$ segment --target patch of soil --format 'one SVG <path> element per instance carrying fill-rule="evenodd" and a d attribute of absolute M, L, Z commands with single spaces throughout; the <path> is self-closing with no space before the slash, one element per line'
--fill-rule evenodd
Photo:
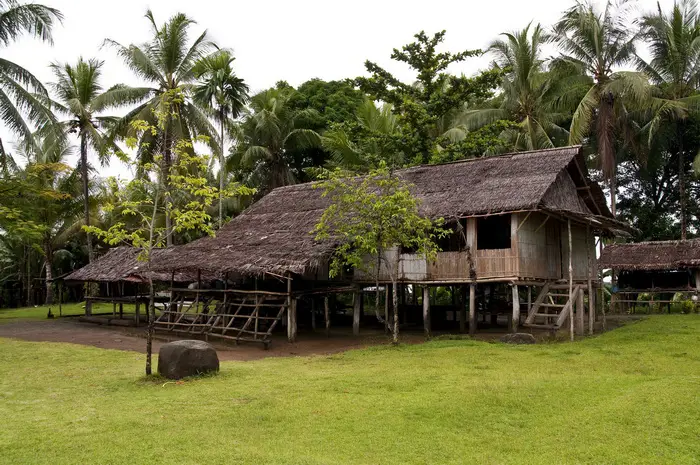
<path fill-rule="evenodd" d="M 146 328 L 128 328 L 112 326 L 102 326 L 66 318 L 53 320 L 22 320 L 0 324 L 0 337 L 12 338 L 37 342 L 59 342 L 85 345 L 108 349 L 124 350 L 145 353 L 146 341 Z M 378 331 L 368 331 L 358 338 L 345 333 L 345 328 L 340 328 L 328 338 L 322 333 L 300 333 L 296 343 L 290 345 L 282 334 L 275 335 L 269 349 L 264 351 L 262 344 L 251 343 L 229 344 L 210 340 L 217 350 L 220 360 L 231 360 L 244 361 L 283 356 L 303 356 L 331 354 L 373 345 L 388 344 L 388 338 Z M 163 343 L 183 338 L 168 337 L 158 333 L 154 341 L 153 349 L 156 354 Z M 403 343 L 419 343 L 425 340 L 422 335 L 405 334 L 401 337 Z"/>

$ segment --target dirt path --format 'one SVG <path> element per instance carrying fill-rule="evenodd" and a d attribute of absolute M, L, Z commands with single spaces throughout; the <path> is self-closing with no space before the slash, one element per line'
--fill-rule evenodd
<path fill-rule="evenodd" d="M 0 337 L 11 338 L 37 342 L 61 342 L 85 345 L 108 349 L 126 350 L 144 353 L 146 344 L 145 337 L 145 328 L 125 328 L 110 326 L 102 326 L 66 318 L 54 320 L 21 320 L 0 324 Z M 387 344 L 387 338 L 379 332 L 372 332 L 358 338 L 343 334 L 333 334 L 331 338 L 327 338 L 321 333 L 300 335 L 298 342 L 290 345 L 282 335 L 278 335 L 274 338 L 269 350 L 264 350 L 261 344 L 246 343 L 237 346 L 219 343 L 214 343 L 221 360 L 234 360 L 243 361 L 282 356 L 302 356 L 331 354 L 378 344 Z M 406 335 L 402 337 L 404 342 L 414 343 L 425 341 L 421 335 Z M 154 353 L 157 353 L 161 345 L 171 339 L 159 336 L 154 342 Z"/>

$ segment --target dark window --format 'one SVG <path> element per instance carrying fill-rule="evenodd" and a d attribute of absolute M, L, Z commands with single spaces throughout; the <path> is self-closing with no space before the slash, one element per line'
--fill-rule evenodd
<path fill-rule="evenodd" d="M 502 215 L 477 218 L 477 249 L 481 250 L 492 249 L 511 249 L 511 214 Z"/>

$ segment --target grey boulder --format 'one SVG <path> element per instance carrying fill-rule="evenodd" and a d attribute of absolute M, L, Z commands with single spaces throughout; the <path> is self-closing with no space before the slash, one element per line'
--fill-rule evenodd
<path fill-rule="evenodd" d="M 500 340 L 501 342 L 513 344 L 536 344 L 536 339 L 532 334 L 526 333 L 514 333 L 512 334 L 508 334 L 501 337 Z"/>
<path fill-rule="evenodd" d="M 202 341 L 194 340 L 183 340 L 164 344 L 160 349 L 158 360 L 158 372 L 163 376 L 170 379 L 180 379 L 185 377 L 219 371 L 219 360 L 216 351 L 211 344 Z"/>

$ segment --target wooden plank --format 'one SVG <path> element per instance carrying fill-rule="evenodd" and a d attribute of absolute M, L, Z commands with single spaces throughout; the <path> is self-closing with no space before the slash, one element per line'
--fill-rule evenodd
<path fill-rule="evenodd" d="M 539 308 L 544 301 L 549 292 L 550 285 L 549 283 L 545 283 L 540 292 L 534 303 L 530 308 L 526 322 L 527 325 L 534 324 L 535 314 L 538 312 Z"/>

